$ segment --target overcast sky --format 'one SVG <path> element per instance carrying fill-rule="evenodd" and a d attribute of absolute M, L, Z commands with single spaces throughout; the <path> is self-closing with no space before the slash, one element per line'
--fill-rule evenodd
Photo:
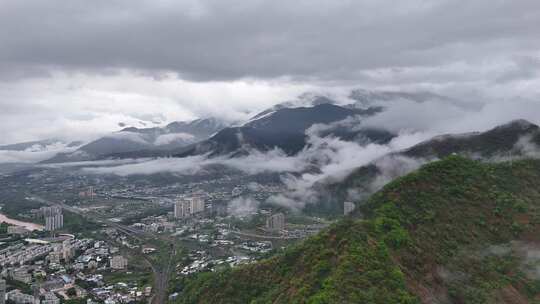
<path fill-rule="evenodd" d="M 231 120 L 245 119 L 250 113 L 291 98 L 305 91 L 330 90 L 354 87 L 414 90 L 425 89 L 469 99 L 504 100 L 523 99 L 538 100 L 540 93 L 540 1 L 536 0 L 349 0 L 302 0 L 290 1 L 268 0 L 188 0 L 160 1 L 102 0 L 38 1 L 0 0 L 0 144 L 51 137 L 86 138 L 117 129 L 119 122 L 135 125 L 142 121 L 148 124 L 208 116 L 219 116 Z"/>

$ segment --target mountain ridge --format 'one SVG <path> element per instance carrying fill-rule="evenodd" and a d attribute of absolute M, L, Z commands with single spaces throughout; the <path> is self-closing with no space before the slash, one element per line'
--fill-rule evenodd
<path fill-rule="evenodd" d="M 193 145 L 179 152 L 174 156 L 182 157 L 199 154 L 207 154 L 211 156 L 227 154 L 238 155 L 245 154 L 247 149 L 256 149 L 260 151 L 266 151 L 278 148 L 290 155 L 296 154 L 306 146 L 307 130 L 315 124 L 331 124 L 353 116 L 367 117 L 375 115 L 384 109 L 377 107 L 362 109 L 349 109 L 329 103 L 321 103 L 311 107 L 284 108 L 261 115 L 257 115 L 258 119 L 251 120 L 239 127 L 230 127 L 222 130 L 207 140 Z M 356 130 L 356 134 L 365 133 L 366 138 L 376 140 L 380 139 L 385 140 L 392 136 L 389 132 L 383 133 L 372 132 L 372 129 Z"/>

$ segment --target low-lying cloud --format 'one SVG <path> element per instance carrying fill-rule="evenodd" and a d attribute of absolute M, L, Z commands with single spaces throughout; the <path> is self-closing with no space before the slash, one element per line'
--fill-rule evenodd
<path fill-rule="evenodd" d="M 489 246 L 479 254 L 482 257 L 490 255 L 501 256 L 511 255 L 519 258 L 521 262 L 521 269 L 531 280 L 540 280 L 540 247 L 538 244 L 519 241 L 511 241 L 513 242 L 502 244 Z"/>
<path fill-rule="evenodd" d="M 417 169 L 424 164 L 436 159 L 424 159 L 407 157 L 400 155 L 389 155 L 379 159 L 374 162 L 374 165 L 378 168 L 379 173 L 375 179 L 370 183 L 369 187 L 371 192 L 375 192 L 391 181 L 396 178 L 407 174 Z"/>
<path fill-rule="evenodd" d="M 306 164 L 299 162 L 299 158 L 292 156 L 287 156 L 282 150 L 275 149 L 265 153 L 253 150 L 250 155 L 236 158 L 222 157 L 210 158 L 204 155 L 192 156 L 181 158 L 162 158 L 147 160 L 143 162 L 123 164 L 116 166 L 82 168 L 83 172 L 97 174 L 112 174 L 122 176 L 163 173 L 164 172 L 185 175 L 190 175 L 197 174 L 207 166 L 216 165 L 222 165 L 245 172 L 249 174 L 254 174 L 266 172 L 294 172 L 304 170 Z M 93 162 L 88 162 L 89 166 Z"/>
<path fill-rule="evenodd" d="M 471 108 L 465 103 L 449 102 L 431 99 L 421 103 L 409 100 L 393 100 L 377 104 L 383 106 L 387 109 L 378 115 L 367 118 L 362 122 L 362 126 L 381 128 L 397 132 L 411 131 L 427 133 L 425 138 L 447 133 L 462 133 L 474 131 L 484 131 L 513 120 L 524 119 L 536 124 L 540 124 L 540 117 L 536 114 L 540 112 L 540 100 L 515 98 L 509 99 L 488 99 L 484 97 L 483 101 L 477 103 L 477 107 Z"/>
<path fill-rule="evenodd" d="M 79 147 L 69 147 L 64 143 L 56 143 L 45 145 L 35 145 L 26 149 L 22 151 L 14 150 L 0 150 L 0 163 L 36 163 L 41 161 L 46 160 L 51 158 L 59 153 L 66 153 L 75 151 Z"/>
<path fill-rule="evenodd" d="M 256 214 L 260 206 L 260 202 L 249 196 L 243 197 L 243 196 L 234 199 L 228 203 L 227 211 L 229 215 L 242 218 L 248 217 Z"/>
<path fill-rule="evenodd" d="M 525 135 L 519 139 L 515 145 L 514 150 L 516 150 L 519 154 L 524 156 L 527 157 L 536 158 L 540 157 L 540 146 L 538 146 L 538 144 L 534 142 L 532 136 L 530 135 Z"/>

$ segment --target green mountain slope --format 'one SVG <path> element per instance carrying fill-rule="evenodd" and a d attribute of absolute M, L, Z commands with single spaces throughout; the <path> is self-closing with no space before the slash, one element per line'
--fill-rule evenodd
<path fill-rule="evenodd" d="M 285 252 L 261 262 L 218 273 L 206 273 L 185 281 L 178 303 L 540 303 L 540 160 L 526 160 L 512 163 L 486 164 L 455 156 L 429 164 L 418 171 L 396 180 L 371 197 L 367 204 L 358 210 L 357 218 L 348 218 Z"/>
<path fill-rule="evenodd" d="M 450 134 L 438 136 L 413 146 L 405 150 L 385 155 L 366 165 L 356 168 L 346 177 L 340 181 L 334 181 L 322 180 L 313 187 L 320 196 L 318 204 L 311 204 L 306 208 L 306 212 L 325 214 L 343 214 L 343 201 L 349 201 L 353 197 L 358 197 L 360 193 L 364 199 L 368 199 L 368 194 L 375 192 L 387 181 L 405 174 L 414 169 L 417 165 L 456 154 L 474 159 L 493 160 L 512 157 L 519 158 L 535 155 L 536 147 L 540 147 L 540 127 L 525 120 L 515 120 L 483 132 L 478 132 L 462 134 Z"/>

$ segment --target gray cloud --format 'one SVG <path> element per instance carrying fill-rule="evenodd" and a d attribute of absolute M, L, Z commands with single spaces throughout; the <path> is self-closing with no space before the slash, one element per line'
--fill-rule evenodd
<path fill-rule="evenodd" d="M 327 1 L 321 0 L 281 1 L 217 1 L 213 0 L 149 1 L 134 2 L 125 0 L 103 1 L 27 1 L 5 0 L 0 5 L 0 63 L 3 71 L 19 71 L 13 76 L 22 77 L 47 67 L 55 67 L 107 71 L 116 68 L 127 68 L 144 71 L 176 71 L 184 78 L 200 80 L 229 80 L 249 77 L 262 78 L 288 77 L 310 79 L 316 78 L 334 81 L 338 79 L 357 79 L 366 71 L 389 68 L 399 73 L 399 68 L 443 66 L 453 62 L 461 62 L 466 66 L 481 64 L 488 59 L 510 59 L 508 55 L 538 55 L 539 42 L 537 29 L 540 18 L 540 5 L 536 0 L 512 1 L 497 0 L 461 1 L 437 0 L 428 2 L 417 0 L 403 2 L 363 0 Z"/>
<path fill-rule="evenodd" d="M 280 150 L 276 149 L 265 153 L 254 151 L 249 155 L 244 157 L 234 158 L 223 157 L 209 158 L 203 155 L 180 158 L 163 158 L 139 161 L 135 163 L 123 161 L 113 162 L 111 166 L 102 167 L 98 166 L 89 167 L 94 164 L 100 165 L 100 161 L 94 162 L 80 162 L 89 166 L 82 169 L 85 173 L 100 174 L 113 174 L 121 176 L 125 176 L 141 174 L 154 174 L 162 172 L 166 172 L 184 175 L 188 175 L 197 174 L 207 166 L 214 165 L 224 165 L 234 169 L 240 170 L 249 174 L 255 174 L 265 172 L 295 172 L 304 170 L 307 164 L 301 161 L 298 157 L 288 156 Z"/>
<path fill-rule="evenodd" d="M 479 255 L 482 257 L 489 255 L 503 256 L 510 255 L 519 258 L 521 265 L 521 271 L 523 271 L 528 278 L 535 280 L 540 280 L 540 248 L 537 244 L 518 241 L 511 241 L 513 242 L 496 245 L 492 245 L 481 251 Z"/>
<path fill-rule="evenodd" d="M 114 0 L 32 1 L 2 0 L 0 6 L 0 127 L 3 132 L 0 143 L 42 139 L 47 137 L 88 140 L 118 129 L 119 121 L 132 125 L 170 122 L 214 115 L 233 121 L 246 119 L 252 114 L 308 90 L 342 90 L 357 86 L 369 88 L 417 90 L 423 89 L 458 97 L 484 109 L 484 115 L 480 121 L 464 121 L 462 129 L 491 126 L 509 115 L 500 115 L 500 109 L 517 115 L 518 108 L 509 101 L 524 99 L 521 105 L 533 107 L 526 118 L 534 121 L 536 102 L 540 96 L 540 40 L 538 34 L 540 3 L 535 0 L 476 0 L 393 1 L 389 0 L 308 0 L 292 1 L 243 0 L 221 1 L 214 0 L 144 1 Z M 439 117 L 444 110 L 459 115 L 468 113 L 456 105 L 445 105 L 442 109 L 427 103 L 421 106 L 407 104 L 406 112 L 421 111 L 427 117 Z M 444 121 L 432 121 L 445 131 Z"/>
<path fill-rule="evenodd" d="M 51 138 L 62 138 L 70 140 L 89 140 L 120 129 L 119 122 L 132 126 L 142 127 L 141 122 L 149 126 L 160 125 L 179 120 L 188 120 L 200 117 L 217 117 L 225 120 L 234 121 L 247 119 L 252 113 L 267 108 L 277 102 L 291 98 L 310 88 L 310 86 L 281 83 L 236 81 L 230 82 L 188 82 L 169 75 L 158 80 L 146 75 L 136 75 L 126 71 L 116 75 L 107 75 L 59 72 L 50 78 L 31 78 L 13 82 L 0 82 L 0 128 L 3 132 L 0 144 Z"/>

